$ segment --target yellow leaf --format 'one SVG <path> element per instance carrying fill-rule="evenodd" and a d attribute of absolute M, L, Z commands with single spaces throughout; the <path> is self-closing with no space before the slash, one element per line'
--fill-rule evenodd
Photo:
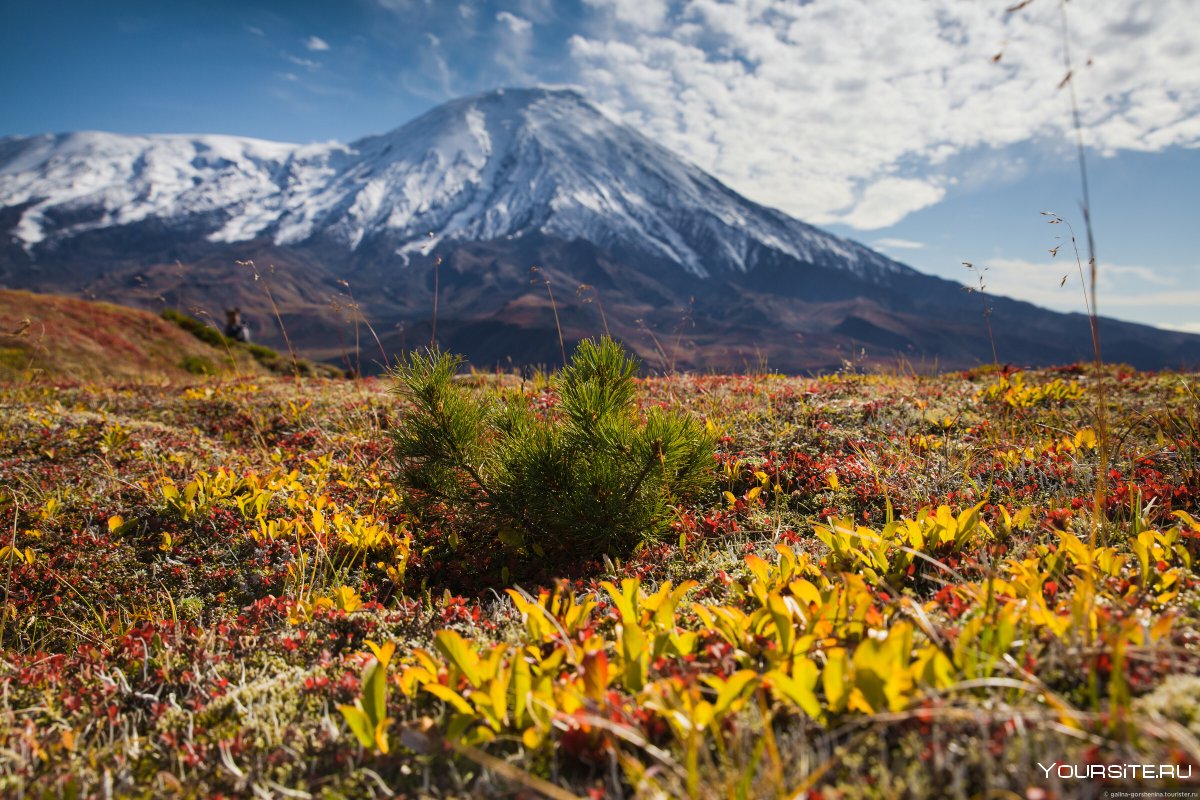
<path fill-rule="evenodd" d="M 792 594 L 800 600 L 809 605 L 815 604 L 820 606 L 821 602 L 820 591 L 809 581 L 803 579 L 799 579 L 789 583 L 789 588 Z"/>
<path fill-rule="evenodd" d="M 776 629 L 776 639 L 779 644 L 779 651 L 785 657 L 791 654 L 795 633 L 795 629 L 792 623 L 790 610 L 779 594 L 775 592 L 771 592 L 766 595 L 766 606 Z"/>
<path fill-rule="evenodd" d="M 850 666 L 848 654 L 844 648 L 832 648 L 827 653 L 827 662 L 821 676 L 823 686 L 827 703 L 832 711 L 839 711 L 845 708 L 848 699 L 847 694 L 848 673 Z"/>
<path fill-rule="evenodd" d="M 523 731 L 521 738 L 522 742 L 527 749 L 536 750 L 546 738 L 538 731 L 536 727 L 530 727 Z"/>
<path fill-rule="evenodd" d="M 122 516 L 118 515 L 114 515 L 108 519 L 108 528 L 110 532 L 115 532 L 124 525 L 124 520 Z"/>
<path fill-rule="evenodd" d="M 780 670 L 772 670 L 762 677 L 770 685 L 777 695 L 797 706 L 809 716 L 817 720 L 822 716 L 821 707 L 814 691 L 817 675 L 816 665 L 805 659 L 800 659 L 811 665 L 811 669 L 806 668 L 799 672 L 799 679 L 788 675 Z"/>
<path fill-rule="evenodd" d="M 827 477 L 827 482 L 830 488 L 836 491 L 839 487 L 840 483 L 838 478 L 835 473 L 829 473 Z"/>
<path fill-rule="evenodd" d="M 375 727 L 374 734 L 374 741 L 380 752 L 387 755 L 389 749 L 387 735 L 386 731 L 393 719 L 388 717 L 379 721 Z"/>
<path fill-rule="evenodd" d="M 32 563 L 34 557 L 31 548 L 28 548 L 23 552 L 18 548 L 8 545 L 0 547 L 0 561 L 7 561 L 12 558 L 28 563 Z"/>
<path fill-rule="evenodd" d="M 748 554 L 744 560 L 747 566 L 758 581 L 764 584 L 770 584 L 770 567 L 764 559 L 754 554 Z"/>
<path fill-rule="evenodd" d="M 1158 642 L 1165 638 L 1169 633 L 1174 621 L 1174 617 L 1170 615 L 1165 615 L 1155 622 L 1150 631 L 1150 637 L 1152 642 Z"/>
<path fill-rule="evenodd" d="M 347 613 L 351 613 L 359 609 L 363 605 L 362 600 L 356 590 L 348 586 L 341 586 L 334 590 L 332 598 L 336 607 L 341 610 Z M 379 660 L 386 666 L 386 662 L 383 658 Z"/>
<path fill-rule="evenodd" d="M 457 710 L 464 714 L 474 715 L 475 710 L 463 697 L 453 690 L 443 685 L 436 683 L 427 683 L 422 688 L 429 693 L 451 705 Z"/>
<path fill-rule="evenodd" d="M 758 674 L 754 670 L 744 669 L 731 675 L 725 681 L 715 677 L 708 680 L 710 686 L 718 691 L 718 696 L 713 706 L 715 714 L 722 715 L 733 707 L 735 702 L 743 695 L 752 682 L 758 678 Z"/>
<path fill-rule="evenodd" d="M 452 662 L 469 682 L 476 688 L 480 686 L 479 663 L 479 656 L 473 647 L 457 633 L 452 630 L 441 630 L 435 636 L 435 647 L 448 659 Z"/>

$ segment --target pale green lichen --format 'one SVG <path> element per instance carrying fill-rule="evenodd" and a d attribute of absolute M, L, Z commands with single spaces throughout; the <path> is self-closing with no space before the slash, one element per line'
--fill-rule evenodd
<path fill-rule="evenodd" d="M 1172 675 L 1153 691 L 1135 701 L 1134 707 L 1140 713 L 1169 720 L 1185 727 L 1195 736 L 1200 736 L 1200 675 Z"/>

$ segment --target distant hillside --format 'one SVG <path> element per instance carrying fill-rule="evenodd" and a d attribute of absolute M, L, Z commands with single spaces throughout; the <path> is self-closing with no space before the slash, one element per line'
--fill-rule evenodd
<path fill-rule="evenodd" d="M 42 377 L 85 380 L 123 379 L 185 379 L 208 373 L 262 375 L 268 371 L 246 353 L 237 353 L 236 370 L 227 352 L 204 343 L 181 327 L 148 312 L 106 303 L 20 291 L 0 290 L 0 381 L 20 379 L 31 371 Z"/>

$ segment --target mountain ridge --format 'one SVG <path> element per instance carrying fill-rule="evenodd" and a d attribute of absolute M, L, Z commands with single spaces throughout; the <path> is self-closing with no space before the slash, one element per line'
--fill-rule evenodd
<path fill-rule="evenodd" d="M 870 358 L 936 359 L 945 366 L 971 365 L 993 358 L 979 302 L 954 285 L 749 200 L 638 132 L 611 119 L 572 89 L 503 89 L 448 102 L 387 133 L 350 142 L 299 145 L 223 136 L 69 134 L 0 139 L 0 228 L 10 235 L 0 252 L 0 285 L 83 293 L 146 306 L 185 301 L 243 307 L 268 341 L 279 342 L 276 309 L 294 340 L 315 356 L 333 358 L 348 325 L 366 319 L 379 328 L 382 342 L 400 349 L 434 333 L 483 363 L 561 360 L 555 318 L 564 326 L 564 339 L 577 339 L 610 327 L 646 360 L 700 369 L 737 369 L 765 355 L 786 371 L 833 368 L 870 350 Z M 1002 298 L 988 298 L 1001 359 L 1034 364 L 1089 358 L 1091 334 L 1068 317 Z M 1105 328 L 1120 335 L 1115 350 L 1139 367 L 1200 363 L 1200 338 L 1112 321 Z M 277 308 L 267 309 L 261 288 L 270 283 Z M 680 342 L 679 353 L 666 356 L 663 337 Z"/>

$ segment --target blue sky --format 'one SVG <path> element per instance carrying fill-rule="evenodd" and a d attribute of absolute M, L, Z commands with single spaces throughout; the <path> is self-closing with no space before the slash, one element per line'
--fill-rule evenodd
<path fill-rule="evenodd" d="M 1061 2 L 1038 0 L 1007 14 L 1009 2 L 940 0 L 595 0 L 255 2 L 0 0 L 0 135 L 91 129 L 121 132 L 227 133 L 288 141 L 347 140 L 392 129 L 446 99 L 503 85 L 568 84 L 578 87 L 608 112 L 663 142 L 753 199 L 870 245 L 925 271 L 973 284 L 978 279 L 961 262 L 976 264 L 989 290 L 1063 310 L 1083 310 L 1070 244 L 1050 256 L 1066 226 L 1047 224 L 1043 211 L 1057 212 L 1083 235 L 1069 93 L 1074 87 L 1083 119 L 1101 274 L 1100 312 L 1120 318 L 1200 332 L 1200 3 L 1189 0 L 1077 0 L 1066 7 L 1074 72 L 1065 87 Z"/>

